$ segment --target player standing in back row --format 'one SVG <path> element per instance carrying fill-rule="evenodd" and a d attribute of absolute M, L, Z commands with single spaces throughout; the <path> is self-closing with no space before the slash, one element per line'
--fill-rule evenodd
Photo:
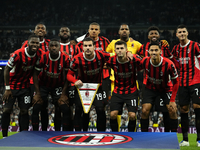
<path fill-rule="evenodd" d="M 200 67 L 199 63 L 200 59 L 200 47 L 199 43 L 192 41 L 188 39 L 188 31 L 186 26 L 184 25 L 179 25 L 177 28 L 176 32 L 176 36 L 177 36 L 180 42 L 180 44 L 174 46 L 172 53 L 178 60 L 179 58 L 180 68 L 179 75 L 180 79 L 179 96 L 179 101 L 181 116 L 181 126 L 183 137 L 183 141 L 181 141 L 179 145 L 182 146 L 189 146 L 188 138 L 189 118 L 188 120 L 189 105 L 191 100 L 192 100 L 194 112 L 195 112 L 195 121 L 197 133 L 197 146 L 200 147 L 200 92 Z"/>

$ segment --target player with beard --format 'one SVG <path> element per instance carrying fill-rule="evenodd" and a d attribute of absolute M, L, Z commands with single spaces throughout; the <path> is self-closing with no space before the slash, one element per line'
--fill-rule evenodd
<path fill-rule="evenodd" d="M 19 121 L 20 131 L 24 131 L 23 130 L 27 131 L 29 127 L 29 120 L 28 109 L 30 108 L 31 104 L 30 82 L 30 78 L 33 74 L 33 69 L 35 65 L 37 60 L 39 59 L 41 51 L 43 51 L 38 47 L 40 46 L 39 41 L 39 37 L 35 35 L 31 35 L 28 39 L 28 47 L 19 49 L 14 52 L 13 53 L 8 61 L 7 65 L 5 68 L 4 72 L 5 88 L 5 92 L 3 96 L 3 100 L 4 102 L 3 106 L 2 127 L 2 131 L 3 137 L 7 137 L 8 135 L 8 128 L 10 121 L 10 115 L 17 97 L 18 101 L 18 105 L 20 109 L 20 119 Z"/>
<path fill-rule="evenodd" d="M 141 131 L 144 132 L 148 132 L 149 122 L 149 114 L 153 104 L 154 104 L 156 97 L 159 96 L 163 99 L 163 102 L 166 106 L 169 112 L 170 120 L 170 126 L 171 132 L 177 132 L 178 123 L 177 114 L 177 109 L 175 101 L 176 94 L 178 90 L 179 84 L 178 74 L 176 69 L 174 63 L 167 58 L 161 56 L 161 47 L 158 41 L 156 42 L 151 42 L 149 46 L 149 51 L 150 57 L 144 57 L 142 61 L 142 66 L 144 69 L 145 76 L 143 81 L 144 87 L 142 92 L 143 96 L 142 102 L 142 106 L 141 127 Z M 173 85 L 172 83 L 173 80 Z"/>
<path fill-rule="evenodd" d="M 60 42 L 56 39 L 52 39 L 49 43 L 49 51 L 44 54 L 41 58 L 36 64 L 35 70 L 33 76 L 36 93 L 33 99 L 33 104 L 34 102 L 32 117 L 33 130 L 37 131 L 39 127 L 39 110 L 40 112 L 43 106 L 43 102 L 44 103 L 49 100 L 47 99 L 49 92 L 51 95 L 54 103 L 56 107 L 60 107 L 59 108 L 62 113 L 63 131 L 69 131 L 70 129 L 70 109 L 68 105 L 68 101 L 66 97 L 65 89 L 68 87 L 67 83 L 66 83 L 64 88 L 64 82 L 67 82 L 65 78 L 67 70 L 69 67 L 70 61 L 70 57 L 62 52 L 60 50 Z M 64 100 L 60 100 L 61 94 L 66 99 Z M 62 94 L 62 88 L 64 89 Z M 38 80 L 38 76 L 39 74 L 39 78 Z"/>
<path fill-rule="evenodd" d="M 200 88 L 200 68 L 199 64 L 200 58 L 200 44 L 196 42 L 192 41 L 188 39 L 188 31 L 186 26 L 184 25 L 179 25 L 176 31 L 176 35 L 180 42 L 180 44 L 174 46 L 172 53 L 178 60 L 179 58 L 180 68 L 179 74 L 180 78 L 180 81 L 179 92 L 178 96 L 180 108 L 181 118 L 181 126 L 183 138 L 183 141 L 180 142 L 179 146 L 189 146 L 188 135 L 189 121 L 188 117 L 188 113 L 190 109 L 190 103 L 192 100 L 192 103 L 195 115 L 195 122 L 197 133 L 197 147 L 200 147 L 200 98 L 199 94 Z"/>
<path fill-rule="evenodd" d="M 115 49 L 116 55 L 110 58 L 106 65 L 110 67 L 114 70 L 115 80 L 115 85 L 113 93 L 110 102 L 111 100 L 110 107 L 111 112 L 110 115 L 110 125 L 113 132 L 118 130 L 117 116 L 125 102 L 128 109 L 128 114 L 129 118 L 128 129 L 129 132 L 133 132 L 135 131 L 136 123 L 136 115 L 138 103 L 138 92 L 136 84 L 136 74 L 138 69 L 142 69 L 140 67 L 141 58 L 137 55 L 133 55 L 133 60 L 131 61 L 128 60 L 126 54 L 127 56 L 127 47 L 126 42 L 122 41 L 117 41 L 115 44 Z"/>
<path fill-rule="evenodd" d="M 110 54 L 103 51 L 95 50 L 95 48 L 94 41 L 90 38 L 85 38 L 83 41 L 83 52 L 79 54 L 74 57 L 71 65 L 67 75 L 67 80 L 77 86 L 81 86 L 84 83 L 102 83 L 102 73 L 104 64 L 108 59 L 110 56 Z M 88 130 L 89 117 L 89 113 L 84 113 L 83 110 L 82 106 L 81 101 L 77 92 L 76 90 L 75 97 L 75 107 L 74 126 L 76 131 L 81 131 L 82 128 L 84 132 Z M 103 98 L 102 87 L 101 85 L 96 93 L 96 97 L 93 103 L 95 107 L 97 114 L 97 131 L 105 131 L 106 129 L 106 117 L 104 109 L 105 105 L 102 98 Z M 74 75 L 76 71 L 78 71 L 78 75 L 76 78 Z M 80 122 L 82 121 L 83 123 Z"/>
<path fill-rule="evenodd" d="M 95 47 L 95 50 L 104 51 L 106 51 L 106 49 L 110 42 L 107 38 L 99 35 L 101 31 L 100 30 L 100 25 L 98 23 L 94 22 L 89 25 L 88 33 L 86 34 L 85 34 L 84 38 L 87 37 L 91 37 L 89 38 L 93 39 Z M 102 77 L 103 77 L 102 85 L 103 93 L 103 101 L 106 103 L 108 103 L 108 99 L 110 92 L 110 87 L 109 89 L 110 83 L 110 78 L 109 80 L 110 75 L 109 74 L 109 70 L 107 69 L 103 69 Z M 83 41 L 81 41 L 76 45 L 78 45 L 81 51 L 83 51 Z M 86 122 L 88 125 L 89 121 L 88 120 L 88 123 Z M 80 37 L 79 40 L 81 39 Z"/>
<path fill-rule="evenodd" d="M 132 53 L 132 54 L 136 54 L 139 50 L 142 44 L 139 42 L 129 37 L 130 33 L 130 30 L 128 25 L 126 24 L 121 24 L 118 32 L 120 37 L 120 39 L 114 40 L 111 41 L 111 42 L 106 49 L 107 52 L 111 53 L 115 53 L 115 43 L 120 40 L 124 41 L 125 43 L 126 41 L 128 51 Z"/>
<path fill-rule="evenodd" d="M 71 38 L 70 29 L 67 27 L 61 27 L 59 31 L 60 43 L 61 47 L 61 51 L 63 51 L 67 53 L 67 55 L 68 53 L 70 57 L 73 57 L 78 54 L 82 52 L 78 46 L 70 44 L 70 36 Z"/>
<path fill-rule="evenodd" d="M 49 42 L 50 41 L 49 39 L 45 39 L 46 33 L 47 35 L 46 26 L 42 23 L 38 23 L 35 27 L 34 34 L 38 36 L 40 40 L 40 48 L 45 52 L 49 51 L 48 50 Z M 47 106 L 48 108 L 48 103 L 46 103 L 43 108 L 41 112 L 41 117 L 42 131 L 47 131 L 48 123 L 48 111 Z M 33 79 L 31 76 L 30 82 L 31 86 L 30 84 L 31 90 L 31 95 L 34 95 L 34 90 Z M 28 41 L 25 41 L 22 46 L 22 48 L 27 47 L 28 45 Z"/>
<path fill-rule="evenodd" d="M 80 50 L 78 46 L 74 45 L 71 44 L 70 39 L 71 35 L 70 33 L 70 29 L 67 27 L 61 27 L 59 31 L 60 43 L 60 50 L 64 52 L 65 53 L 71 57 L 69 58 L 71 58 L 80 53 Z M 71 127 L 71 130 L 73 130 L 73 110 L 74 96 L 75 88 L 73 84 L 69 84 L 68 91 L 67 90 L 67 95 L 69 99 L 69 103 L 71 111 L 71 119 L 70 123 Z M 59 108 L 58 105 L 55 105 L 55 112 L 54 123 L 55 131 L 60 131 L 61 123 L 61 113 Z"/>

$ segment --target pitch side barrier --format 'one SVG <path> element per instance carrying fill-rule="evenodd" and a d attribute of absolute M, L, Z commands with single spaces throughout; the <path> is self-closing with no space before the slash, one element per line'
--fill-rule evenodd
<path fill-rule="evenodd" d="M 164 132 L 164 127 L 149 127 L 149 132 Z M 19 132 L 20 130 L 19 131 L 19 126 L 9 126 L 8 131 L 9 132 Z M 190 127 L 188 131 L 188 133 L 197 134 L 196 129 L 195 127 Z M 128 128 L 122 127 L 120 128 L 120 132 L 128 132 Z M 48 131 L 55 131 L 54 128 L 55 127 L 49 126 L 47 130 Z M 88 131 L 94 131 L 94 132 L 98 130 L 94 127 L 94 128 L 89 127 Z M 106 128 L 106 132 L 111 132 L 111 129 L 110 128 Z M 178 133 L 182 133 L 181 130 L 180 126 L 177 131 Z M 27 131 L 32 131 L 32 126 L 29 126 L 29 130 Z M 137 132 L 141 132 L 141 128 L 139 128 L 138 127 Z M 39 131 L 41 131 L 41 125 L 39 128 Z M 0 133 L 2 130 L 0 126 L 0 128 Z"/>

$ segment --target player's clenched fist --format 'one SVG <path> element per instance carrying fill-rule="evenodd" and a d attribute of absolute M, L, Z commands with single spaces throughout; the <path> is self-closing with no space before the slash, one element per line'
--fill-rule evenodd
<path fill-rule="evenodd" d="M 80 80 L 79 80 L 75 82 L 75 85 L 79 87 L 83 86 L 83 82 Z"/>

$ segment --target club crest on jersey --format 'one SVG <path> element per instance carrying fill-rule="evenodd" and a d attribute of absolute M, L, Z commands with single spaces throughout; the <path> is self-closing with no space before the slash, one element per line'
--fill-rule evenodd
<path fill-rule="evenodd" d="M 129 68 L 132 69 L 132 65 L 130 64 L 129 63 Z"/>
<path fill-rule="evenodd" d="M 190 53 L 190 49 L 188 47 L 187 53 Z"/>
<path fill-rule="evenodd" d="M 161 70 L 160 75 L 163 76 L 163 72 Z"/>
<path fill-rule="evenodd" d="M 131 47 L 134 47 L 134 44 L 132 43 Z"/>
<path fill-rule="evenodd" d="M 74 51 L 73 50 L 70 46 L 70 52 Z"/>
<path fill-rule="evenodd" d="M 61 70 L 61 64 L 59 64 L 59 70 Z"/>

